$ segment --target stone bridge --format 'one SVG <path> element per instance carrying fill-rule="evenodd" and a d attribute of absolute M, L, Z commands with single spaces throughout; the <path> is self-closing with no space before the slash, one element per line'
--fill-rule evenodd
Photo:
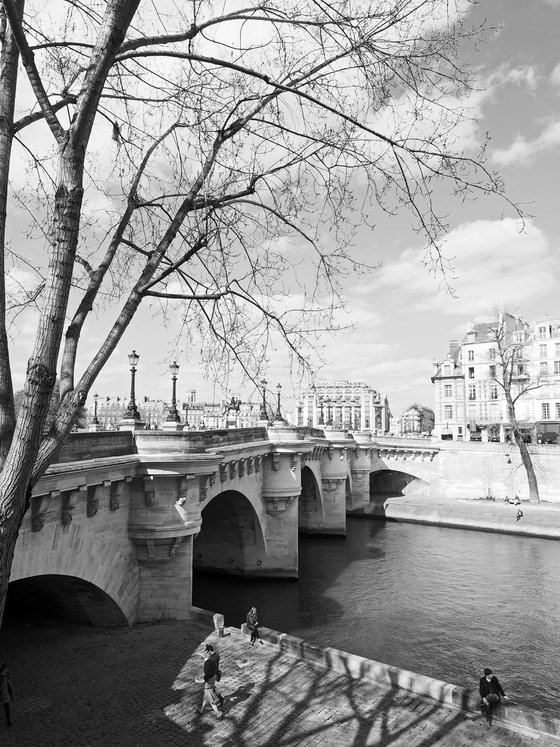
<path fill-rule="evenodd" d="M 298 578 L 298 532 L 345 535 L 346 510 L 369 503 L 371 474 L 385 475 L 387 491 L 416 482 L 421 489 L 429 483 L 429 471 L 439 447 L 431 443 L 376 443 L 368 433 L 352 434 L 340 431 L 281 426 L 266 428 L 193 432 L 148 431 L 81 433 L 72 435 L 35 489 L 18 538 L 9 589 L 9 606 L 39 608 L 45 604 L 66 616 L 92 624 L 125 624 L 140 621 L 190 617 L 193 567 L 235 575 Z"/>
<path fill-rule="evenodd" d="M 163 619 L 187 619 L 191 613 L 192 567 L 234 575 L 298 578 L 298 533 L 345 535 L 347 511 L 367 506 L 372 494 L 418 493 L 435 498 L 479 498 L 491 494 L 498 499 L 517 493 L 526 498 L 526 479 L 517 454 L 508 444 L 476 444 L 373 437 L 369 434 L 276 425 L 268 428 L 191 432 L 150 431 L 81 433 L 71 436 L 56 460 L 36 487 L 18 537 L 6 609 L 53 609 L 67 617 L 91 624 L 116 625 Z M 559 501 L 560 446 L 530 446 L 543 500 Z"/>

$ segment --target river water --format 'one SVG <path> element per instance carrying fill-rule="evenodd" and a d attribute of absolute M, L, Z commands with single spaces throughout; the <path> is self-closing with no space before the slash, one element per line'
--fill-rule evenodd
<path fill-rule="evenodd" d="M 226 625 L 241 625 L 250 606 L 257 606 L 261 625 L 303 638 L 322 647 L 330 646 L 466 687 L 477 687 L 484 666 L 493 668 L 508 695 L 517 703 L 558 715 L 560 707 L 560 541 L 348 517 L 346 538 L 299 536 L 299 582 L 238 579 L 195 573 L 192 604 L 224 613 Z"/>

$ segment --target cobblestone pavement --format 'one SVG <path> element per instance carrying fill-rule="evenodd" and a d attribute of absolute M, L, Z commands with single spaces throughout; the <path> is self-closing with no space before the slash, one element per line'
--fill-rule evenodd
<path fill-rule="evenodd" d="M 352 679 L 281 654 L 269 643 L 253 648 L 238 631 L 220 640 L 198 623 L 167 623 L 109 630 L 46 625 L 3 631 L 0 637 L 0 660 L 8 659 L 17 696 L 12 706 L 14 725 L 8 730 L 0 710 L 0 742 L 1 746 L 87 746 L 149 747 L 162 745 L 303 747 L 390 746 L 409 747 L 487 745 L 494 747 L 519 747 L 555 744 L 544 737 L 521 735 L 494 724 L 489 730 L 482 718 L 468 718 L 457 711 L 396 691 Z M 210 711 L 198 714 L 203 686 L 194 682 L 202 673 L 202 651 L 206 640 L 214 641 L 220 650 L 223 676 L 220 688 L 226 699 L 222 722 Z"/>

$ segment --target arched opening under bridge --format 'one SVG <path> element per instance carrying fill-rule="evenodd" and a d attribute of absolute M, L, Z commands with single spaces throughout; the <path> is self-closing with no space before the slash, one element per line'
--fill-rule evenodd
<path fill-rule="evenodd" d="M 370 496 L 383 495 L 388 496 L 418 494 L 423 494 L 428 491 L 429 486 L 426 481 L 414 475 L 404 472 L 392 470 L 380 470 L 370 474 Z"/>
<path fill-rule="evenodd" d="M 323 509 L 320 491 L 316 478 L 312 470 L 308 466 L 304 465 L 301 470 L 301 493 L 298 500 L 298 528 L 300 533 L 307 533 L 319 522 L 323 520 Z"/>
<path fill-rule="evenodd" d="M 128 625 L 127 618 L 117 603 L 103 590 L 86 580 L 68 575 L 46 574 L 17 580 L 9 583 L 2 627 L 18 626 L 24 624 L 52 623 L 58 621 L 70 622 L 90 626 L 114 627 Z"/>
<path fill-rule="evenodd" d="M 264 556 L 265 550 L 264 536 L 259 518 L 248 498 L 240 492 L 233 490 L 226 490 L 214 497 L 202 511 L 202 522 L 201 529 L 194 542 L 193 549 L 193 564 L 195 569 L 235 575 L 254 575 L 259 563 L 259 556 Z"/>

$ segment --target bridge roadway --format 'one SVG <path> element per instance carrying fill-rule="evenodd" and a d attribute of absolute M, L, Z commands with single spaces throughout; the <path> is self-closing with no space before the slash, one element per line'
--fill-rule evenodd
<path fill-rule="evenodd" d="M 57 460 L 36 487 L 18 538 L 9 589 L 9 604 L 56 608 L 67 618 L 95 625 L 117 625 L 190 617 L 193 566 L 235 575 L 298 578 L 298 532 L 345 535 L 346 512 L 369 506 L 370 492 L 414 496 L 479 497 L 488 493 L 523 492 L 523 474 L 517 457 L 506 444 L 457 444 L 427 440 L 377 438 L 370 434 L 275 425 L 267 428 L 193 432 L 163 431 L 75 433 L 62 448 Z M 560 476 L 556 447 L 539 447 L 537 458 L 543 495 L 554 495 Z"/>

